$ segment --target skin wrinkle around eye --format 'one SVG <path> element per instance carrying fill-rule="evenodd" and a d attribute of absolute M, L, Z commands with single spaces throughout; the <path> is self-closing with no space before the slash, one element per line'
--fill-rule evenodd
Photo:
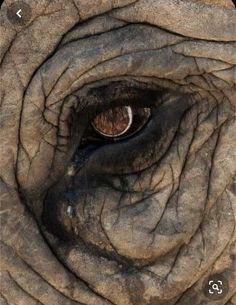
<path fill-rule="evenodd" d="M 100 258 L 93 254 L 85 252 L 83 246 L 79 244 L 77 247 L 72 246 L 68 254 L 66 248 L 58 241 L 53 240 L 52 244 L 58 251 L 59 255 L 74 272 L 88 281 L 93 284 L 96 290 L 100 291 L 100 293 L 105 293 L 112 300 L 111 286 L 119 296 L 118 300 L 125 300 L 127 297 L 126 290 L 123 291 L 121 296 L 119 287 L 126 287 L 128 281 L 132 281 L 128 274 L 125 275 L 121 268 L 119 272 L 119 266 L 115 261 L 111 261 L 106 258 Z M 168 299 L 178 294 L 178 290 L 181 287 L 173 286 L 174 281 L 173 280 L 176 276 L 181 278 L 181 274 L 185 274 L 184 278 L 185 284 L 183 285 L 188 285 L 188 280 L 193 281 L 193 276 L 189 274 L 188 264 L 179 264 L 180 258 L 183 257 L 187 258 L 183 252 L 179 253 L 177 263 L 169 273 L 167 280 L 162 278 L 154 277 L 142 270 L 139 274 L 143 283 L 147 286 L 146 297 L 147 299 L 152 295 L 154 291 L 156 296 L 161 299 Z M 184 246 L 185 251 L 188 251 L 188 247 L 190 247 L 191 251 L 199 251 L 199 236 L 198 236 L 188 245 Z M 191 262 L 198 275 L 205 269 L 209 262 L 205 261 L 200 270 L 198 261 Z M 214 261 L 223 249 L 221 248 L 218 252 L 205 258 L 208 260 Z M 109 277 L 106 282 L 106 286 L 102 285 L 104 276 L 109 271 Z M 95 269 L 100 281 L 93 281 L 94 275 L 94 271 Z M 217 222 L 215 213 L 213 215 L 215 223 L 210 224 L 215 226 Z M 220 226 L 222 230 L 224 224 L 222 219 Z M 221 238 L 221 243 L 223 242 L 224 234 Z M 204 228 L 204 230 L 209 231 L 209 226 L 208 228 Z M 214 249 L 209 249 L 213 253 L 215 249 L 215 246 Z M 206 226 L 211 225 L 206 223 Z M 139 278 L 138 274 L 136 278 Z"/>
<path fill-rule="evenodd" d="M 72 77 L 74 78 L 69 81 L 72 82 L 84 74 L 87 70 L 92 68 L 103 62 L 107 62 L 115 57 L 121 57 L 127 53 L 132 53 L 136 51 L 143 51 L 153 49 L 159 49 L 165 46 L 171 45 L 183 40 L 183 38 L 163 32 L 163 31 L 143 26 L 134 26 L 130 25 L 122 29 L 103 34 L 98 37 L 92 37 L 70 44 L 70 48 L 63 48 L 58 51 L 58 57 L 66 58 L 66 62 L 70 61 L 71 65 L 74 64 Z M 50 85 L 50 80 L 47 79 L 47 74 L 51 72 L 49 71 L 46 65 L 44 74 L 46 79 L 42 81 L 51 87 L 55 85 Z M 149 40 L 144 42 L 140 39 L 138 39 L 144 35 L 150 38 Z M 57 62 L 56 58 L 51 64 L 51 69 L 53 69 Z M 46 96 L 49 90 L 45 88 Z M 56 96 L 55 87 L 54 89 L 53 95 Z M 89 54 L 93 55 L 92 62 Z M 50 105 L 50 97 L 48 97 L 48 102 Z M 85 51 L 79 51 L 83 47 Z M 61 76 L 59 73 L 59 77 L 56 77 L 57 80 Z M 68 92 L 66 87 L 66 95 Z M 68 63 L 66 67 L 69 67 Z M 68 74 L 69 78 L 70 74 Z"/>
<path fill-rule="evenodd" d="M 71 257 L 64 257 L 64 258 L 72 269 L 74 268 L 74 264 L 78 263 L 77 261 L 73 261 L 73 254 L 71 254 Z M 177 275 L 177 277 L 180 276 L 178 271 L 176 271 L 173 275 L 171 271 L 169 274 L 170 274 L 170 285 L 171 287 L 171 282 Z M 82 275 L 83 273 L 83 276 L 87 276 L 86 275 L 80 268 L 79 273 L 80 271 Z M 188 272 L 187 270 L 183 271 L 181 265 L 180 267 L 183 273 L 184 272 Z M 187 283 L 187 274 L 185 274 L 185 279 Z M 156 282 L 154 285 L 154 287 L 158 286 Z M 196 269 L 198 265 L 198 262 L 196 262 Z M 205 264 L 207 265 L 206 261 L 203 265 L 202 263 L 203 267 Z M 229 222 L 230 223 L 232 223 L 230 219 Z M 192 161 L 193 160 L 190 160 L 190 164 Z M 176 280 L 173 281 L 176 282 Z M 169 218 L 168 216 L 167 219 Z M 114 243 L 114 240 L 113 241 Z M 194 250 L 193 251 L 194 253 Z M 205 258 L 204 259 L 205 261 Z M 144 273 L 145 275 L 145 272 Z M 176 290 L 176 287 L 175 288 Z M 169 295 L 168 296 L 169 298 Z"/>
<path fill-rule="evenodd" d="M 181 148 L 181 149 L 185 151 L 187 149 L 185 149 L 183 144 L 185 143 L 180 143 L 178 144 Z M 176 149 L 176 145 L 173 145 L 173 154 L 177 155 L 176 154 L 175 149 Z M 185 134 L 182 135 L 184 141 L 184 139 L 186 140 L 187 135 Z M 180 173 L 175 173 L 177 180 Z M 192 130 L 190 133 L 189 141 L 191 142 L 191 134 Z M 194 218 L 196 222 L 196 214 L 194 217 Z M 161 189 L 159 189 L 160 195 L 161 193 Z M 152 213 L 152 215 L 156 215 L 156 213 Z M 191 221 L 191 225 L 193 225 L 193 221 Z M 170 159 L 169 161 L 173 162 L 174 161 Z M 182 165 L 180 165 L 179 168 L 182 168 Z M 177 166 L 177 164 L 175 164 L 175 169 Z M 94 173 L 94 168 L 92 165 L 92 167 Z M 165 160 L 162 160 L 162 165 L 164 161 Z M 167 182 L 169 178 L 167 176 Z M 98 157 L 100 160 L 101 162 L 101 158 L 99 158 L 99 156 Z M 178 160 L 177 160 L 174 162 L 178 162 Z M 180 154 L 183 156 L 183 153 Z M 89 171 L 86 173 L 89 174 Z M 185 130 L 184 126 L 183 129 L 184 130 Z M 191 118 L 192 120 L 194 119 L 192 118 Z M 189 162 L 192 163 L 192 161 Z M 127 213 L 124 214 L 127 215 Z M 168 243 L 169 245 L 171 244 L 169 243 Z M 201 161 L 201 156 L 200 159 Z M 168 216 L 167 219 L 169 218 Z M 168 161 L 167 162 L 168 164 Z M 144 176 L 145 178 L 145 175 Z M 145 180 L 144 181 L 145 183 Z M 127 234 L 126 235 L 127 237 Z M 163 247 L 162 248 L 163 250 Z"/>
<path fill-rule="evenodd" d="M 109 288 L 109 284 L 105 283 L 104 285 L 108 284 L 107 285 L 107 294 L 109 295 L 109 289 L 113 291 L 110 291 L 114 295 L 109 297 L 114 298 L 114 302 L 117 303 L 122 302 L 119 304 L 123 305 L 124 303 L 123 295 L 126 295 L 124 296 L 126 302 L 127 300 L 127 304 L 132 303 L 132 301 L 130 301 L 128 289 L 126 294 L 126 292 L 122 291 L 120 295 L 120 302 L 119 300 L 117 301 L 114 296 L 118 282 L 117 278 L 114 278 L 114 286 L 110 286 Z M 48 281 L 51 282 L 55 283 L 55 286 L 59 287 L 58 290 L 62 289 L 62 287 L 60 283 L 60 279 L 58 276 L 58 275 L 60 272 L 57 273 L 53 272 L 51 273 L 51 277 L 50 279 L 50 274 L 47 278 Z M 84 274 L 86 279 L 90 279 L 90 277 L 94 277 L 95 280 L 95 273 L 92 273 L 91 269 L 87 268 L 90 270 L 83 270 L 84 266 L 83 265 L 84 261 L 82 258 L 80 261 L 81 265 L 81 274 L 85 273 Z M 185 277 L 186 281 L 184 287 L 180 285 L 175 289 L 182 292 L 183 292 L 183 289 L 186 289 L 190 285 L 193 280 L 194 277 L 191 275 L 192 277 L 191 281 L 188 282 L 188 272 L 189 272 L 186 267 L 185 271 L 187 276 Z M 150 289 L 159 287 L 159 283 L 155 282 L 154 278 L 153 281 L 153 287 L 147 280 L 145 290 L 146 288 L 148 292 L 146 296 L 150 299 L 151 298 L 147 296 L 152 296 L 151 292 L 150 294 Z M 51 265 L 50 261 L 46 255 L 45 256 L 43 250 L 40 254 L 48 264 L 49 267 Z M 41 271 L 42 266 L 40 266 L 41 262 L 41 261 L 38 260 L 35 264 L 33 263 L 34 268 L 36 265 L 39 271 L 40 273 Z M 100 286 L 101 287 L 96 286 L 99 283 L 95 283 L 96 288 L 99 292 L 99 290 L 102 291 L 104 296 L 106 295 L 106 290 Z M 43 247 L 38 245 L 38 248 L 37 245 L 36 240 L 33 238 L 35 237 L 32 233 L 31 238 L 32 236 L 32 240 L 35 240 L 35 247 L 36 251 L 35 251 L 37 254 L 37 249 L 41 249 Z M 181 277 L 172 279 L 174 278 L 169 277 L 170 282 L 171 281 L 180 283 L 181 281 Z M 27 255 L 25 254 L 27 251 L 28 252 L 30 256 L 32 248 L 32 247 L 29 243 L 29 245 L 28 249 L 25 249 L 25 253 L 22 251 L 23 253 L 22 255 Z M 223 242 L 228 238 L 228 234 L 220 232 Z M 31 75 L 34 68 L 31 68 L 33 67 L 29 65 L 29 67 L 27 70 L 28 76 Z M 174 290 L 171 289 L 174 287 L 168 286 L 167 285 L 162 287 L 163 289 L 167 288 L 167 291 L 173 291 L 174 294 Z M 78 300 L 82 299 L 81 298 L 81 294 L 83 294 L 79 292 L 76 296 L 74 294 L 72 298 L 76 298 Z M 219 205 L 220 206 L 227 206 L 228 203 L 227 202 L 225 198 Z M 34 67 L 36 67 L 40 61 L 34 59 L 33 57 L 32 60 L 34 63 Z M 7 101 L 12 100 L 13 103 L 13 101 L 16 103 L 20 102 L 20 99 L 17 99 L 17 101 L 13 99 L 9 99 L 9 94 L 6 100 Z M 24 235 L 28 237 L 29 237 L 28 234 L 30 228 L 25 228 Z M 63 286 L 67 287 L 65 289 L 66 290 L 68 295 L 71 295 L 74 293 L 68 290 L 67 288 L 68 287 L 66 284 Z M 223 217 L 225 221 L 226 226 L 225 226 L 226 228 L 230 221 L 227 222 L 227 219 L 224 218 L 226 214 L 222 214 Z M 124 287 L 128 287 L 127 283 L 128 282 L 120 280 L 124 285 Z M 160 290 L 153 290 L 158 293 L 156 295 L 160 296 L 161 294 Z M 91 263 L 89 259 L 87 259 L 87 266 L 90 267 L 92 267 L 88 265 Z M 16 244 L 12 244 L 15 248 L 19 247 L 16 242 Z M 179 260 L 180 264 L 180 271 L 182 271 L 181 264 L 181 259 Z M 176 274 L 181 274 L 177 268 L 176 270 Z M 147 277 L 143 276 L 142 279 L 144 279 L 144 284 Z M 200 274 L 204 268 L 204 267 L 200 266 L 203 268 L 202 270 L 201 267 L 199 272 Z M 212 252 L 207 252 L 208 255 L 211 256 Z M 211 262 L 213 262 L 214 258 L 215 258 L 213 254 Z M 32 257 L 29 260 L 31 264 L 32 261 Z M 104 304 L 105 301 L 101 301 L 101 304 Z M 97 261 L 97 264 L 101 263 L 101 261 Z M 205 269 L 208 265 L 206 261 Z M 64 31 L 63 27 L 62 26 L 60 31 L 62 30 Z M 131 279 L 133 280 L 133 278 L 131 278 L 130 277 L 130 282 L 132 282 Z M 17 160 L 19 161 L 19 162 L 23 160 L 21 159 Z M 20 219 L 19 214 L 17 218 L 18 219 Z M 196 263 L 196 267 L 200 265 Z M 58 270 L 55 266 L 54 270 Z M 101 267 L 101 275 L 103 271 Z M 101 283 L 104 278 L 100 278 L 101 279 Z M 93 265 L 94 269 L 96 266 L 97 265 Z M 43 56 L 46 56 L 46 51 L 45 53 Z M 9 202 L 10 204 L 12 200 L 9 200 Z M 226 152 L 225 151 L 225 156 L 227 156 Z M 87 273 L 91 272 L 91 274 L 90 275 Z M 84 12 L 85 15 L 88 12 Z M 52 42 L 51 46 L 52 46 L 54 42 Z M 199 249 L 197 246 L 195 249 Z M 94 302 L 96 302 L 96 299 L 94 299 Z M 94 79 L 96 78 L 94 74 Z M 14 83 L 15 85 L 15 81 L 11 83 Z M 200 243 L 200 238 L 199 240 L 199 245 Z M 233 166 L 230 167 L 233 169 Z M 96 9 L 95 5 L 94 8 L 95 9 Z M 48 158 L 49 158 L 48 154 L 47 157 Z M 15 51 L 17 48 L 16 46 Z M 90 296 L 89 299 L 91 300 Z M 8 68 L 10 68 L 9 65 Z M 11 71 L 11 69 L 8 70 Z M 42 95 L 40 94 L 39 94 L 40 96 Z M 226 238 L 224 237 L 225 235 L 226 237 Z M 185 264 L 188 265 L 188 264 L 189 263 Z M 107 276 L 106 273 L 105 276 Z M 90 288 L 92 286 L 91 284 Z M 87 300 L 84 301 L 87 302 Z M 40 40 L 39 43 L 40 45 Z M 41 58 L 42 61 L 42 56 Z M 17 117 L 16 120 L 17 122 Z M 219 251 L 218 254 L 220 251 L 219 249 Z M 100 266 L 103 267 L 105 266 Z M 99 275 L 100 277 L 100 274 L 98 274 Z M 113 289 L 110 288 L 112 287 Z"/>
<path fill-rule="evenodd" d="M 62 46 L 71 42 L 77 41 L 80 39 L 82 39 L 90 37 L 101 34 L 106 32 L 111 31 L 117 28 L 123 27 L 128 24 L 125 22 L 120 21 L 114 18 L 113 18 L 107 14 L 93 18 L 89 20 L 83 24 L 80 24 L 67 33 L 63 39 L 60 45 L 61 46 Z"/>
<path fill-rule="evenodd" d="M 236 63 L 236 58 L 235 53 L 236 43 L 226 43 L 208 42 L 207 44 L 203 41 L 195 41 L 189 40 L 191 41 L 185 41 L 182 43 L 180 43 L 172 48 L 173 50 L 174 51 L 184 55 L 199 58 L 204 58 L 215 59 L 220 60 L 226 63 L 235 65 Z"/>
<path fill-rule="evenodd" d="M 58 89 L 55 87 L 47 99 L 47 104 L 51 104 L 55 102 L 55 100 L 63 98 L 67 94 L 78 89 L 78 88 L 91 81 L 94 81 L 94 78 L 89 79 L 90 75 L 97 74 L 97 79 L 99 79 L 99 70 L 102 74 L 106 73 L 108 77 L 117 76 L 117 72 L 114 65 L 123 66 L 124 72 L 119 71 L 119 74 L 131 74 L 138 71 L 140 76 L 147 76 L 175 79 L 180 79 L 190 74 L 194 74 L 198 75 L 204 72 L 199 70 L 199 66 L 192 68 L 195 65 L 193 64 L 194 58 L 185 58 L 181 55 L 173 54 L 171 47 L 161 48 L 159 50 L 137 51 L 131 52 L 131 54 L 126 54 L 120 55 L 106 59 L 102 62 L 97 62 L 76 77 L 72 71 L 67 75 L 69 76 L 63 75 L 57 85 Z M 211 68 L 208 70 L 206 66 L 205 73 L 209 73 L 213 70 L 219 70 L 229 68 L 233 66 L 216 60 L 211 60 Z M 150 65 L 156 65 L 156 74 L 150 73 Z M 61 93 L 60 86 L 69 88 Z M 206 63 L 204 59 L 199 58 L 198 62 L 200 66 L 201 62 Z M 163 62 L 167 60 L 169 65 L 165 66 Z M 111 64 L 114 68 L 111 72 L 110 68 Z M 141 59 L 142 55 L 146 57 L 145 60 Z M 144 73 L 146 67 L 148 73 Z M 86 77 L 90 80 L 86 82 Z M 158 72 L 158 66 L 160 66 L 159 70 Z M 182 68 L 181 64 L 184 64 Z M 67 72 L 70 72 L 69 68 Z M 105 72 L 107 68 L 108 72 Z M 142 68 L 143 72 L 141 72 Z"/>
<path fill-rule="evenodd" d="M 173 53 L 170 47 L 162 49 L 163 45 L 182 42 L 183 38 L 172 34 L 166 33 L 162 30 L 141 26 L 132 25 L 123 29 L 119 29 L 99 36 L 100 37 L 90 38 L 71 44 L 71 48 L 65 47 L 61 49 L 47 62 L 43 65 L 33 79 L 25 95 L 23 118 L 27 123 L 27 119 L 24 114 L 32 111 L 36 111 L 35 106 L 39 109 L 45 104 L 49 107 L 59 101 L 58 107 L 60 107 L 64 97 L 87 83 L 98 80 L 102 77 L 113 77 L 119 75 L 135 74 L 137 75 L 148 74 L 155 68 L 157 75 L 150 74 L 153 78 L 162 76 L 163 78 L 181 79 L 189 74 L 201 74 L 199 67 L 206 64 L 206 60 L 200 58 L 197 65 L 193 64 L 194 58 L 186 57 Z M 21 130 L 21 135 L 22 143 L 27 151 L 27 147 L 39 147 L 38 140 L 39 129 L 41 134 L 45 134 L 45 127 L 41 126 L 41 113 L 38 112 L 39 120 L 32 131 L 32 125 L 29 130 L 26 125 Z M 211 70 L 224 69 L 231 66 L 216 60 L 211 60 L 212 65 L 205 66 L 205 73 L 208 73 L 207 69 Z M 123 43 L 127 38 L 127 51 L 131 51 L 130 55 L 120 55 L 120 38 Z M 161 50 L 151 51 L 146 51 L 132 55 L 133 48 L 145 49 L 156 47 Z M 105 56 L 111 57 L 111 52 L 118 54 L 118 58 L 112 60 L 106 58 L 102 64 L 98 62 Z M 148 42 L 140 41 L 138 33 L 149 38 Z M 88 52 L 92 52 L 93 58 L 92 64 L 88 58 Z M 28 132 L 35 134 L 35 137 L 27 137 Z M 100 48 L 95 48 L 96 52 L 94 54 L 94 44 L 97 43 Z M 86 51 L 80 51 L 79 46 L 84 46 Z M 93 48 L 89 50 L 90 42 L 93 42 Z M 109 39 L 104 46 L 103 38 Z M 117 34 L 119 38 L 117 43 L 116 38 L 113 34 Z M 104 54 L 104 47 L 106 45 L 107 55 Z M 79 64 L 73 66 L 74 60 Z M 45 173 L 48 170 L 45 162 Z M 43 157 L 38 154 L 38 160 Z M 44 149 L 48 149 L 45 142 Z M 127 66 L 127 61 L 132 63 Z M 80 60 L 78 54 L 82 56 Z M 58 60 L 60 60 L 60 64 L 58 66 Z M 31 150 L 31 154 L 36 150 Z M 117 46 L 113 43 L 116 41 Z M 50 96 L 46 97 L 49 92 Z M 55 153 L 53 148 L 52 153 Z M 54 82 L 50 81 L 56 79 Z M 97 51 L 100 50 L 101 54 Z"/>
<path fill-rule="evenodd" d="M 235 41 L 236 15 L 235 9 L 224 9 L 214 6 L 200 5 L 191 1 L 161 0 L 157 1 L 153 0 L 140 0 L 127 9 L 118 9 L 110 14 L 115 17 L 123 21 L 134 23 L 138 21 L 139 22 L 151 24 L 183 35 L 183 36 L 206 40 Z M 176 29 L 176 24 L 178 25 Z"/>
<path fill-rule="evenodd" d="M 30 108 L 33 109 L 29 111 L 35 111 L 34 109 L 34 105 L 38 105 L 37 106 L 38 109 L 42 108 L 45 102 L 45 99 L 44 94 L 46 91 L 45 87 L 41 93 L 41 87 L 42 86 L 38 87 L 38 84 L 40 84 L 43 77 L 42 74 L 36 74 L 34 79 L 33 79 L 31 84 L 28 89 L 25 96 L 25 105 L 24 109 L 28 112 Z M 26 128 L 21 130 L 21 135 L 23 140 L 24 129 Z M 31 144 L 24 144 L 25 147 L 30 145 L 30 146 L 34 145 L 33 143 Z M 33 138 L 35 139 L 31 138 L 31 142 L 32 141 L 37 140 L 37 137 Z M 47 70 L 49 76 L 51 77 L 52 75 L 49 70 L 48 72 Z M 29 132 L 32 133 L 32 129 L 30 128 Z M 61 68 L 61 64 L 56 66 Z M 25 118 L 26 122 L 29 119 Z M 37 134 L 38 133 L 35 129 L 35 133 Z M 27 141 L 29 141 L 30 140 L 28 137 Z M 39 96 L 41 96 L 41 99 L 39 99 Z M 46 80 L 45 81 L 44 79 L 44 85 Z M 34 100 L 34 96 L 36 97 Z M 23 115 L 24 117 L 24 113 L 23 111 Z M 27 117 L 29 117 L 28 114 Z M 22 141 L 25 142 L 25 141 L 26 140 Z"/>
<path fill-rule="evenodd" d="M 53 79 L 57 79 L 56 86 L 53 84 L 51 85 L 51 89 L 44 88 L 44 91 L 47 96 L 49 91 L 51 92 L 51 99 L 50 96 L 47 99 L 47 104 L 49 104 L 53 103 L 55 99 L 59 100 L 63 98 L 66 94 L 69 94 L 72 90 L 76 90 L 75 84 L 77 87 L 81 86 L 79 79 L 77 82 L 76 78 L 79 78 L 79 75 L 81 75 L 81 72 L 73 72 L 74 69 L 75 71 L 74 64 L 75 66 L 74 60 L 70 59 L 71 63 L 72 65 L 73 63 L 73 71 L 69 64 L 67 59 L 64 63 L 63 58 L 63 57 L 59 59 L 58 60 L 60 60 L 60 65 L 57 64 L 57 55 L 55 58 L 55 63 L 54 65 L 52 61 L 48 67 L 45 72 L 41 72 L 42 76 L 43 85 L 44 87 L 47 83 L 47 87 L 50 83 L 50 82 L 48 78 L 47 80 L 47 75 L 51 75 L 51 71 L 53 73 L 57 72 L 58 76 L 55 75 L 54 77 L 49 79 Z M 75 82 L 75 83 L 71 89 L 61 91 L 60 87 L 65 88 L 69 86 L 69 88 L 72 84 L 69 85 L 68 80 L 68 76 L 70 80 L 71 78 L 70 82 Z M 65 55 L 62 53 L 66 52 L 66 48 L 65 51 L 61 51 L 62 55 L 63 56 L 67 58 L 68 58 L 68 55 L 73 53 L 73 50 L 69 49 L 69 54 Z M 101 55 L 98 54 L 98 58 L 96 64 L 92 64 L 92 67 L 97 65 L 101 59 L 100 58 Z M 85 58 L 87 61 L 87 52 L 89 52 L 87 46 L 85 46 L 86 49 Z M 152 48 L 149 44 L 145 44 L 144 50 L 151 47 Z M 229 67 L 231 66 L 223 63 L 222 68 Z M 134 41 L 133 43 L 131 39 L 131 47 L 134 48 L 135 46 Z M 108 65 L 110 65 L 109 61 L 113 58 L 109 58 L 108 63 L 106 58 L 105 63 L 106 61 Z M 58 94 L 56 91 L 55 93 L 56 87 L 58 87 Z M 111 53 L 108 48 L 108 51 L 109 57 Z M 97 54 L 98 50 L 96 47 L 96 52 Z M 121 62 L 122 60 L 122 55 L 118 55 L 121 56 Z M 113 44 L 112 46 L 112 50 L 114 48 Z M 68 75 L 67 77 L 66 75 L 66 71 Z M 60 50 L 58 55 L 59 57 L 60 52 Z M 117 54 L 121 53 L 119 51 Z M 212 61 L 212 65 L 213 63 L 215 61 Z M 56 68 L 55 70 L 55 65 L 56 63 Z M 88 69 L 86 68 L 85 72 Z M 146 36 L 150 37 L 150 35 Z M 82 72 L 83 76 L 84 72 Z M 64 79 L 64 83 L 63 85 L 63 81 Z M 53 87 L 53 91 L 52 93 L 52 89 Z M 89 40 L 88 43 L 90 43 Z M 161 44 L 163 44 L 162 41 Z M 94 69 L 97 70 L 97 68 Z M 101 38 L 103 37 L 102 35 Z M 180 40 L 182 39 L 181 37 Z M 95 47 L 94 45 L 93 48 Z M 123 56 L 124 58 L 124 53 Z M 132 59 L 132 54 L 131 57 Z M 81 67 L 81 62 L 80 65 Z M 59 71 L 58 69 L 59 66 Z M 47 69 L 49 68 L 50 70 Z M 51 69 L 50 68 L 51 65 Z"/>

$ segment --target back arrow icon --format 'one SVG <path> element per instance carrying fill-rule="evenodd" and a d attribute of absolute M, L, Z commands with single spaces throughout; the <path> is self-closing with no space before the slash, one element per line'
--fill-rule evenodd
<path fill-rule="evenodd" d="M 23 11 L 21 9 L 17 11 L 16 15 L 20 18 L 21 18 L 23 17 L 19 14 Z"/>
<path fill-rule="evenodd" d="M 18 27 L 22 27 L 26 25 L 31 19 L 32 15 L 32 11 L 30 5 L 29 5 L 23 1 L 27 1 L 25 0 L 14 0 L 12 5 L 11 4 L 7 10 L 7 17 L 9 21 L 9 22 Z M 1 0 L 0 2 L 1 4 Z"/>

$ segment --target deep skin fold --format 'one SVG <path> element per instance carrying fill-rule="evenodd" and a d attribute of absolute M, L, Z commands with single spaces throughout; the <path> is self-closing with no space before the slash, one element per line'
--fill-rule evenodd
<path fill-rule="evenodd" d="M 163 1 L 134 1 L 103 2 L 101 6 L 80 1 L 68 2 L 64 11 L 63 3 L 51 1 L 32 4 L 34 8 L 32 22 L 23 29 L 14 29 L 5 18 L 4 9 L 9 1 L 4 1 L 1 18 L 5 34 L 1 35 L 1 104 L 2 142 L 1 155 L 2 253 L 1 268 L 2 274 L 1 301 L 5 304 L 51 304 L 180 304 L 200 304 L 207 300 L 202 293 L 202 284 L 207 275 L 219 272 L 229 278 L 229 293 L 219 304 L 235 304 L 235 143 L 235 65 L 233 29 L 235 13 L 230 7 L 200 6 L 197 14 L 204 20 L 212 20 L 208 28 L 196 30 L 194 20 L 185 20 L 186 7 L 192 12 L 199 7 L 195 3 L 168 1 L 166 7 Z M 75 220 L 71 230 L 66 211 L 69 203 L 53 197 L 63 186 L 73 156 L 79 145 L 85 125 L 80 109 L 88 106 L 81 102 L 92 87 L 98 88 L 118 81 L 142 87 L 143 85 L 166 90 L 169 94 L 163 104 L 166 121 L 158 107 L 151 128 L 147 128 L 129 141 L 95 151 L 81 172 L 75 176 Z M 50 193 L 53 199 L 47 204 L 60 207 L 60 220 L 47 214 L 50 219 L 42 221 L 43 203 Z M 56 224 L 63 223 L 60 234 L 53 233 L 51 216 Z M 87 177 L 94 188 L 89 192 L 85 189 Z M 169 25 L 165 28 L 166 14 L 172 14 Z M 211 19 L 211 11 L 217 16 L 225 16 L 221 25 L 221 18 Z M 174 22 L 183 11 L 181 23 Z M 127 6 L 126 8 L 112 10 L 115 6 Z M 79 238 L 74 230 L 79 225 Z M 157 9 L 151 12 L 153 2 Z M 182 23 L 190 25 L 183 30 Z"/>

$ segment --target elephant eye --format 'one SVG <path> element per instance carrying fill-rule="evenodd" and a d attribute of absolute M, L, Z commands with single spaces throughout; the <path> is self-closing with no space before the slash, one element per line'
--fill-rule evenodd
<path fill-rule="evenodd" d="M 80 122 L 83 117 L 86 121 L 86 122 L 82 137 L 80 140 L 79 150 L 91 144 L 100 145 L 115 143 L 127 140 L 141 132 L 151 120 L 153 111 L 162 100 L 163 92 L 155 88 L 150 89 L 145 86 L 141 88 L 137 85 L 130 86 L 126 83 L 120 82 L 117 82 L 101 87 L 92 90 L 83 97 L 79 97 L 87 107 L 81 110 L 80 115 Z"/>
<path fill-rule="evenodd" d="M 118 107 L 110 108 L 98 114 L 94 118 L 91 123 L 92 130 L 91 131 L 99 138 L 109 141 L 117 141 L 131 136 L 135 134 L 139 131 L 145 126 L 149 119 L 151 114 L 150 108 L 143 108 L 127 106 L 120 106 Z"/>

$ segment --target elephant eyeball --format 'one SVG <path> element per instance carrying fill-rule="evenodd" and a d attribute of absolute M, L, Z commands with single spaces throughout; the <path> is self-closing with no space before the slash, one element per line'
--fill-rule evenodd
<path fill-rule="evenodd" d="M 147 122 L 151 114 L 150 108 L 145 108 L 126 106 L 120 106 L 118 107 L 112 108 L 100 113 L 95 117 L 91 123 L 91 125 L 97 134 L 102 137 L 117 140 L 125 138 L 130 136 L 142 129 Z"/>
<path fill-rule="evenodd" d="M 92 123 L 92 125 L 96 132 L 103 136 L 108 137 L 118 137 L 122 135 L 128 131 L 132 123 L 133 119 L 133 113 L 131 107 L 125 106 L 121 107 L 119 107 L 113 108 L 103 112 L 96 116 Z"/>

